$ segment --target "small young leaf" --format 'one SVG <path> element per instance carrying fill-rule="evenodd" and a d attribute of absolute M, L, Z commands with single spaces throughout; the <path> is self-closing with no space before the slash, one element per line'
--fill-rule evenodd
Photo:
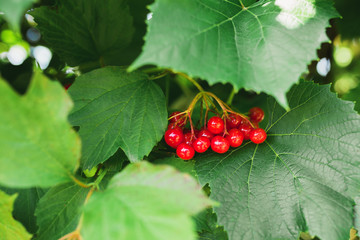
<path fill-rule="evenodd" d="M 75 107 L 69 118 L 71 122 L 74 126 L 80 126 L 79 133 L 83 142 L 82 157 L 82 162 L 83 168 L 89 169 L 106 160 L 116 152 L 119 147 L 123 150 L 131 162 L 139 161 L 146 155 L 148 155 L 157 142 L 163 137 L 167 122 L 167 114 L 164 95 L 160 88 L 153 82 L 148 79 L 146 75 L 138 72 L 128 73 L 119 67 L 108 67 L 92 71 L 77 78 L 75 82 L 69 90 L 69 92 L 75 103 Z"/>
<path fill-rule="evenodd" d="M 66 183 L 52 188 L 42 197 L 36 210 L 37 223 L 39 227 L 37 234 L 37 240 L 56 240 L 73 231 L 77 226 L 79 222 L 81 211 L 90 188 L 83 188 L 74 183 Z"/>
<path fill-rule="evenodd" d="M 12 214 L 13 208 L 13 204 L 16 198 L 16 195 L 9 196 L 4 193 L 5 192 L 0 191 L 0 239 L 5 240 L 14 240 L 12 239 L 21 240 L 28 240 L 32 239 L 30 234 L 26 232 L 25 228 L 18 222 L 13 219 Z"/>
<path fill-rule="evenodd" d="M 266 129 L 268 136 L 267 140 L 259 145 L 248 143 L 223 155 L 211 154 L 196 159 L 196 170 L 201 184 L 209 183 L 211 188 L 211 198 L 221 203 L 220 207 L 215 208 L 219 224 L 224 226 L 231 240 L 244 239 L 297 239 L 301 230 L 326 240 L 348 239 L 349 230 L 352 226 L 352 219 L 354 202 L 352 198 L 356 196 L 360 187 L 360 179 L 359 175 L 360 167 L 360 117 L 353 109 L 353 103 L 340 100 L 329 90 L 329 86 L 319 86 L 308 82 L 304 82 L 296 86 L 288 93 L 288 97 L 291 110 L 287 112 L 277 104 L 273 98 L 269 99 L 269 123 Z"/>
<path fill-rule="evenodd" d="M 72 130 L 70 125 L 67 120 L 68 113 L 72 107 L 72 103 L 70 98 L 59 83 L 50 81 L 39 72 L 35 72 L 30 86 L 26 95 L 21 96 L 14 92 L 6 82 L 0 79 L 0 166 L 0 183 L 5 186 L 18 188 L 35 186 L 40 187 L 49 187 L 61 183 L 71 181 L 71 176 L 77 168 L 80 155 L 80 140 L 76 133 Z"/>
<path fill-rule="evenodd" d="M 187 174 L 180 173 L 173 168 L 168 166 L 155 166 L 146 162 L 142 162 L 129 165 L 120 173 L 114 176 L 105 192 L 95 192 L 86 206 L 84 210 L 84 218 L 82 232 L 84 239 L 91 240 L 133 239 L 140 240 L 182 240 L 186 239 L 191 240 L 195 239 L 195 235 L 193 223 L 190 216 L 213 204 L 204 194 L 197 182 Z"/>
<path fill-rule="evenodd" d="M 193 76 L 204 78 L 211 84 L 220 82 L 225 83 L 231 83 L 237 89 L 244 88 L 267 93 L 275 97 L 282 106 L 287 106 L 286 93 L 293 84 L 297 82 L 301 73 L 306 71 L 306 67 L 309 62 L 317 57 L 316 50 L 322 42 L 328 41 L 325 31 L 330 19 L 339 16 L 332 5 L 332 1 L 326 0 L 261 0 L 244 9 L 238 1 L 168 0 L 158 0 L 150 7 L 154 17 L 148 22 L 148 31 L 143 52 L 129 69 L 134 69 L 146 64 L 152 64 L 181 71 Z"/>

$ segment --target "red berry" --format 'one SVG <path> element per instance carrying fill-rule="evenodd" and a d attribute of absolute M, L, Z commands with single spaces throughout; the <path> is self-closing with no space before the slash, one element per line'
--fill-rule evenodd
<path fill-rule="evenodd" d="M 258 144 L 262 143 L 266 140 L 267 136 L 267 135 L 264 129 L 260 128 L 259 128 L 252 130 L 250 133 L 250 140 L 256 144 Z"/>
<path fill-rule="evenodd" d="M 249 116 L 252 122 L 258 123 L 262 121 L 264 118 L 264 112 L 261 108 L 257 107 L 254 107 L 249 110 Z"/>
<path fill-rule="evenodd" d="M 168 145 L 173 148 L 175 148 L 181 143 L 184 141 L 184 136 L 182 131 L 179 127 L 175 127 L 175 128 L 167 130 L 165 133 L 165 140 Z"/>
<path fill-rule="evenodd" d="M 181 143 L 177 148 L 176 150 L 177 156 L 184 160 L 188 160 L 192 159 L 195 154 L 195 151 L 193 147 L 187 144 L 183 143 Z"/>
<path fill-rule="evenodd" d="M 211 140 L 212 139 L 214 135 L 208 130 L 206 129 L 202 129 L 197 136 L 200 137 L 205 137 Z"/>
<path fill-rule="evenodd" d="M 176 126 L 183 127 L 185 124 L 185 117 L 180 113 L 182 112 L 177 111 L 175 112 L 174 112 L 168 117 L 170 117 L 169 121 L 170 123 L 174 123 Z M 178 115 L 179 114 L 181 115 Z M 175 116 L 176 115 L 178 116 Z M 173 117 L 174 116 L 176 117 Z"/>
<path fill-rule="evenodd" d="M 228 140 L 221 136 L 216 136 L 212 138 L 211 143 L 211 147 L 214 152 L 220 153 L 224 153 L 228 151 L 230 147 L 230 144 Z"/>
<path fill-rule="evenodd" d="M 184 143 L 189 144 L 187 145 L 192 145 L 192 143 L 195 139 L 194 135 L 193 137 L 191 133 L 192 132 L 188 132 L 184 134 Z"/>
<path fill-rule="evenodd" d="M 230 129 L 238 127 L 240 124 L 242 119 L 239 115 L 235 114 L 229 114 L 228 118 L 226 120 L 226 124 L 228 129 Z"/>
<path fill-rule="evenodd" d="M 227 133 L 229 133 L 226 137 L 226 138 L 229 142 L 231 147 L 238 147 L 242 144 L 244 137 L 243 133 L 238 129 L 234 128 Z"/>
<path fill-rule="evenodd" d="M 207 128 L 211 133 L 215 134 L 219 134 L 223 132 L 224 130 L 224 122 L 220 117 L 216 116 L 210 118 L 207 124 Z"/>
<path fill-rule="evenodd" d="M 239 128 L 239 130 L 243 133 L 244 137 L 244 140 L 248 140 L 250 139 L 250 135 L 249 135 L 250 133 L 253 129 L 253 127 L 247 123 L 245 124 L 241 124 Z"/>
<path fill-rule="evenodd" d="M 196 152 L 201 153 L 205 152 L 209 148 L 211 143 L 209 139 L 206 137 L 200 137 L 196 139 L 193 143 L 193 148 L 194 148 Z"/>
<path fill-rule="evenodd" d="M 67 89 L 73 84 L 69 83 L 71 84 L 67 84 L 64 86 L 65 90 L 69 90 Z"/>

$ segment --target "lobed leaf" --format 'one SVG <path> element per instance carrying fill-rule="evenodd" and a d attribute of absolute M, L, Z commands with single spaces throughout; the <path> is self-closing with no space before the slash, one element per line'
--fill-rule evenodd
<path fill-rule="evenodd" d="M 107 189 L 103 192 L 95 192 L 84 209 L 84 219 L 82 231 L 84 239 L 93 240 L 102 239 L 106 240 L 115 239 L 158 240 L 165 240 L 172 239 L 174 240 L 195 239 L 194 227 L 190 216 L 213 204 L 204 194 L 196 181 L 187 174 L 180 173 L 173 168 L 168 166 L 155 166 L 145 162 L 128 165 L 122 172 L 118 174 L 111 180 Z"/>
<path fill-rule="evenodd" d="M 101 65 L 125 65 L 131 63 L 141 51 L 145 29 L 144 22 L 147 12 L 146 5 L 150 3 L 150 0 L 107 0 L 103 1 L 95 0 L 62 0 L 53 8 L 45 7 L 41 7 L 30 13 L 34 16 L 44 39 L 51 48 L 71 66 L 84 65 L 84 69 L 98 67 Z"/>
<path fill-rule="evenodd" d="M 271 97 L 268 102 L 269 110 L 269 122 L 266 129 L 268 137 L 264 143 L 259 145 L 248 143 L 223 155 L 213 153 L 196 159 L 196 169 L 199 180 L 202 184 L 209 183 L 211 188 L 211 198 L 221 203 L 220 207 L 215 208 L 219 224 L 224 226 L 229 235 L 229 239 L 297 239 L 301 231 L 309 233 L 328 240 L 347 239 L 352 225 L 354 198 L 358 193 L 360 186 L 360 117 L 353 109 L 354 103 L 339 100 L 335 94 L 330 92 L 329 86 L 319 86 L 309 82 L 303 82 L 293 88 L 288 94 L 290 110 L 286 111 Z"/>
<path fill-rule="evenodd" d="M 82 211 L 81 211 L 90 188 L 83 188 L 76 184 L 71 182 L 57 186 L 51 188 L 41 199 L 36 210 L 35 214 L 37 218 L 37 224 L 39 228 L 37 232 L 37 240 L 57 240 L 63 236 L 73 231 L 77 227 Z"/>
<path fill-rule="evenodd" d="M 70 94 L 74 100 L 75 106 L 69 118 L 71 123 L 75 126 L 80 126 L 79 133 L 83 142 L 82 161 L 83 168 L 89 169 L 98 164 L 103 162 L 113 155 L 120 147 L 125 153 L 131 162 L 135 162 L 141 160 L 143 156 L 148 155 L 157 142 L 161 140 L 167 124 L 167 114 L 164 94 L 156 84 L 148 79 L 147 75 L 139 72 L 129 73 L 119 67 L 108 67 L 92 71 L 77 78 L 75 82 L 69 90 Z"/>
<path fill-rule="evenodd" d="M 5 240 L 11 240 L 15 239 L 20 240 L 30 240 L 31 236 L 21 224 L 13 219 L 12 215 L 13 207 L 14 202 L 17 196 L 15 195 L 9 196 L 4 193 L 5 192 L 0 191 L 0 239 Z"/>
<path fill-rule="evenodd" d="M 239 1 L 231 0 L 172 0 L 158 0 L 150 7 L 154 17 L 148 22 L 148 31 L 143 51 L 129 69 L 134 69 L 146 64 L 153 64 L 178 71 L 184 72 L 192 76 L 203 78 L 211 84 L 220 82 L 225 83 L 230 83 L 237 89 L 243 88 L 266 93 L 275 97 L 284 108 L 288 106 L 285 94 L 307 68 L 309 62 L 317 57 L 316 50 L 322 42 L 328 41 L 325 30 L 329 25 L 329 18 L 339 17 L 330 0 L 262 0 L 252 4 L 246 8 L 242 8 Z"/>
<path fill-rule="evenodd" d="M 23 188 L 30 187 L 47 187 L 66 182 L 71 181 L 72 175 L 77 168 L 80 155 L 80 140 L 67 121 L 67 117 L 72 105 L 71 100 L 64 89 L 59 83 L 50 81 L 43 75 L 39 72 L 35 72 L 28 91 L 23 97 L 14 92 L 11 88 L 5 81 L 0 79 L 0 169 L 0 184 L 9 187 Z"/>

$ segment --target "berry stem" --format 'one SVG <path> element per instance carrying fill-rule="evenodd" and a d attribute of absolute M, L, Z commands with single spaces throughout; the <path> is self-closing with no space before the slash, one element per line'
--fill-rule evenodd
<path fill-rule="evenodd" d="M 214 94 L 210 92 L 206 92 L 204 93 L 210 96 L 216 100 L 222 109 L 225 114 L 226 118 L 227 116 L 227 112 L 228 112 L 239 115 L 240 117 L 244 119 L 254 128 L 256 128 L 255 127 L 248 118 L 248 117 L 242 114 L 238 113 L 234 111 L 225 103 Z"/>
<path fill-rule="evenodd" d="M 159 79 L 169 74 L 169 71 L 165 70 L 165 71 L 156 76 L 149 77 L 150 80 L 154 80 Z"/>
<path fill-rule="evenodd" d="M 193 79 L 187 75 L 183 73 L 179 72 L 174 72 L 174 73 L 179 75 L 185 78 L 194 84 L 200 92 L 203 92 L 204 90 L 200 85 L 199 83 L 198 83 Z"/>
<path fill-rule="evenodd" d="M 78 185 L 83 188 L 89 188 L 94 186 L 94 183 L 92 183 L 86 184 L 77 179 L 75 176 L 71 175 L 71 179 Z"/>
<path fill-rule="evenodd" d="M 234 97 L 237 92 L 234 87 L 232 90 L 232 91 L 229 96 L 226 103 L 229 105 L 231 105 Z"/>
<path fill-rule="evenodd" d="M 191 140 L 193 137 L 196 138 L 194 133 L 193 122 L 192 121 L 190 112 L 189 111 L 187 112 L 190 124 L 191 132 Z"/>

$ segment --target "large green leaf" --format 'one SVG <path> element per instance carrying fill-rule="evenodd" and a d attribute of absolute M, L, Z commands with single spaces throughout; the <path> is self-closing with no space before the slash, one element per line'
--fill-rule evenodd
<path fill-rule="evenodd" d="M 1 0 L 0 3 L 0 11 L 4 13 L 3 17 L 8 21 L 11 26 L 15 31 L 19 31 L 20 27 L 21 19 L 24 18 L 25 12 L 28 8 L 30 8 L 34 1 L 36 0 Z"/>
<path fill-rule="evenodd" d="M 5 192 L 0 191 L 0 239 L 5 240 L 30 240 L 31 236 L 20 223 L 14 220 L 12 216 L 13 204 L 16 198 L 16 195 L 9 196 L 4 193 Z"/>
<path fill-rule="evenodd" d="M 111 65 L 126 65 L 132 62 L 140 52 L 143 41 L 142 39 L 145 31 L 144 23 L 147 11 L 146 4 L 150 3 L 150 0 L 131 0 L 129 4 L 127 0 L 107 0 L 103 1 L 95 0 L 61 0 L 56 8 L 42 7 L 37 9 L 32 13 L 45 40 L 54 51 L 66 61 L 69 65 L 74 66 L 84 64 L 89 65 L 85 68 L 91 68 L 90 65 L 99 66 L 100 64 Z"/>
<path fill-rule="evenodd" d="M 178 158 L 179 157 L 171 156 L 173 157 L 164 158 L 156 160 L 152 163 L 157 164 L 162 164 L 169 165 L 184 173 L 187 173 L 196 179 L 197 179 L 196 173 L 194 169 L 195 163 L 195 161 L 193 160 L 189 160 L 185 161 Z"/>
<path fill-rule="evenodd" d="M 130 69 L 136 68 L 145 64 L 152 64 L 181 71 L 193 76 L 204 78 L 211 84 L 219 82 L 233 84 L 236 89 L 243 88 L 262 91 L 274 96 L 282 106 L 287 106 L 285 94 L 293 84 L 297 82 L 301 73 L 306 71 L 306 66 L 311 60 L 316 58 L 316 49 L 320 47 L 320 43 L 328 40 L 325 32 L 329 19 L 338 16 L 330 0 L 279 0 L 275 1 L 263 0 L 257 2 L 243 10 L 238 1 L 232 0 L 158 0 L 150 7 L 154 17 L 148 23 L 149 27 L 143 52 L 133 64 Z"/>
<path fill-rule="evenodd" d="M 33 233 L 34 234 L 37 230 L 36 219 L 34 215 L 37 204 L 40 198 L 45 194 L 46 190 L 39 188 L 16 189 L 12 189 L 6 188 L 1 187 L 0 189 L 9 195 L 17 193 L 18 195 L 15 201 L 14 206 L 13 215 L 16 220 L 22 223 L 29 233 Z"/>
<path fill-rule="evenodd" d="M 36 71 L 34 75 L 28 91 L 23 97 L 14 92 L 6 82 L 0 79 L 0 170 L 0 184 L 10 187 L 29 187 L 34 186 L 43 187 L 47 187 L 61 183 L 71 181 L 71 176 L 77 167 L 80 156 L 80 140 L 67 121 L 67 116 L 72 106 L 71 99 L 59 83 L 50 81 L 44 76 L 40 72 Z"/>
<path fill-rule="evenodd" d="M 96 240 L 101 239 L 105 240 L 120 239 L 143 240 L 190 240 L 195 239 L 194 227 L 190 215 L 195 214 L 211 204 L 211 202 L 201 190 L 201 188 L 194 179 L 187 174 L 180 173 L 173 168 L 168 166 L 155 166 L 146 162 L 142 162 L 129 165 L 120 173 L 114 176 L 105 192 L 95 192 L 86 206 L 84 210 L 84 218 L 82 232 L 84 239 L 91 240 Z"/>
<path fill-rule="evenodd" d="M 250 143 L 246 144 L 223 155 L 215 154 L 209 154 L 197 159 L 195 168 L 199 179 L 202 184 L 209 183 L 211 188 L 211 198 L 221 203 L 220 207 L 214 209 L 218 217 L 219 224 L 224 226 L 231 239 L 297 239 L 300 231 L 309 231 L 311 235 L 316 235 L 322 239 L 332 240 L 347 239 L 352 225 L 353 206 L 354 202 L 352 198 L 359 193 L 360 185 L 360 117 L 353 109 L 353 103 L 340 100 L 329 90 L 329 86 L 319 86 L 308 82 L 304 82 L 292 88 L 288 95 L 291 110 L 287 112 L 277 104 L 273 98 L 269 99 L 269 123 L 267 129 L 268 138 L 263 144 L 257 145 Z"/>
<path fill-rule="evenodd" d="M 192 217 L 195 221 L 198 234 L 198 240 L 228 240 L 228 238 L 227 234 L 224 230 L 223 227 L 218 226 L 216 214 L 214 213 L 212 209 L 207 209 Z"/>
<path fill-rule="evenodd" d="M 134 162 L 142 159 L 144 155 L 148 155 L 157 142 L 161 140 L 165 130 L 167 122 L 167 114 L 164 95 L 159 87 L 154 83 L 148 79 L 147 75 L 136 72 L 130 74 L 118 67 L 105 67 L 80 76 L 69 90 L 69 92 L 75 103 L 75 108 L 70 116 L 70 120 L 74 126 L 80 126 L 79 133 L 83 142 L 82 163 L 84 168 L 91 168 L 99 163 L 103 162 L 115 153 L 119 147 L 123 150 L 131 162 Z"/>
<path fill-rule="evenodd" d="M 360 85 L 353 89 L 342 97 L 344 100 L 348 100 L 356 102 L 355 103 L 355 107 L 354 109 L 360 113 Z"/>
<path fill-rule="evenodd" d="M 37 234 L 37 240 L 56 240 L 73 231 L 77 226 L 79 222 L 81 211 L 90 188 L 83 188 L 74 183 L 67 183 L 51 188 L 41 199 L 36 210 L 37 223 L 39 227 Z"/>

